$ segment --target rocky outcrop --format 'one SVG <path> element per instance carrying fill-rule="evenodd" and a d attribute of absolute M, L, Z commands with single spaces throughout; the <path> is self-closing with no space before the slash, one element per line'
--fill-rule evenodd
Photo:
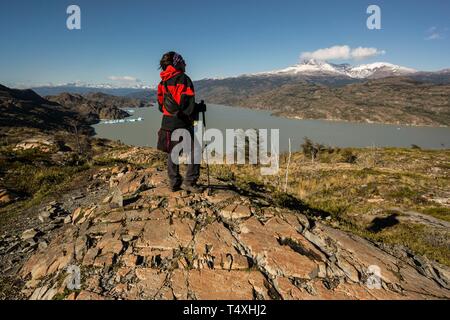
<path fill-rule="evenodd" d="M 71 213 L 55 213 L 41 219 L 62 219 L 51 241 L 45 246 L 38 247 L 19 271 L 19 276 L 26 281 L 22 294 L 31 299 L 252 299 L 450 299 L 450 274 L 448 269 L 430 261 L 403 257 L 399 254 L 390 253 L 361 238 L 332 228 L 318 221 L 310 220 L 300 212 L 279 207 L 267 199 L 246 195 L 233 188 L 214 180 L 219 187 L 214 189 L 212 194 L 190 194 L 185 191 L 170 192 L 164 173 L 155 168 L 139 169 L 129 165 L 98 172 L 95 176 L 108 185 L 110 193 L 101 201 L 77 208 Z M 27 230 L 18 242 L 33 240 L 37 242 L 40 236 L 35 230 Z M 80 287 L 69 290 L 76 274 L 72 270 L 80 270 Z"/>
<path fill-rule="evenodd" d="M 137 108 L 148 107 L 152 106 L 148 99 L 143 100 L 134 98 L 115 96 L 98 92 L 96 93 L 89 93 L 83 96 L 91 101 L 95 101 L 112 107 L 121 108 Z"/>
<path fill-rule="evenodd" d="M 85 96 L 75 94 L 63 93 L 57 96 L 50 96 L 43 98 L 31 90 L 21 90 L 13 89 L 0 85 L 0 136 L 8 136 L 21 140 L 31 139 L 17 148 L 26 149 L 36 146 L 37 142 L 42 145 L 41 141 L 34 141 L 36 132 L 54 136 L 58 133 L 67 133 L 78 136 L 83 135 L 89 136 L 94 134 L 94 130 L 90 125 L 97 123 L 102 119 L 122 119 L 131 115 L 120 108 L 141 107 L 150 106 L 150 103 L 144 103 L 138 99 L 111 96 L 99 93 L 92 93 Z"/>
<path fill-rule="evenodd" d="M 128 106 L 126 105 L 120 105 L 115 99 L 109 98 L 108 100 L 103 94 L 101 99 L 96 95 L 91 95 L 92 99 L 91 98 L 76 94 L 63 93 L 57 96 L 47 96 L 46 98 L 51 101 L 55 102 L 65 107 L 75 111 L 85 117 L 89 122 L 94 123 L 98 122 L 101 119 L 122 119 L 129 116 L 127 112 L 119 108 Z"/>
<path fill-rule="evenodd" d="M 17 195 L 10 191 L 6 189 L 0 189 L 0 207 L 5 206 L 13 202 L 19 198 Z"/>
<path fill-rule="evenodd" d="M 85 117 L 80 115 L 77 111 L 66 108 L 54 102 L 41 97 L 31 90 L 21 90 L 11 89 L 4 86 L 0 85 L 0 134 L 15 129 L 21 129 L 22 140 L 25 131 L 32 129 L 49 132 L 53 135 L 59 131 L 71 131 L 76 124 L 80 133 L 92 133 L 93 129 L 89 127 Z"/>
<path fill-rule="evenodd" d="M 21 150 L 37 149 L 41 151 L 42 152 L 49 152 L 55 149 L 57 149 L 56 143 L 53 139 L 49 139 L 46 137 L 36 137 L 32 138 L 23 140 L 19 143 L 13 148 L 14 151 Z"/>

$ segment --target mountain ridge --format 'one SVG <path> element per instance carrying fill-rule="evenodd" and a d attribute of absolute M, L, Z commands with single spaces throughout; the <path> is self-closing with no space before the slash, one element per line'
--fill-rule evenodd
<path fill-rule="evenodd" d="M 421 71 L 385 62 L 380 62 L 355 66 L 347 64 L 336 64 L 310 59 L 285 69 L 218 79 L 202 79 L 194 82 L 197 97 L 209 103 L 269 110 L 277 115 L 300 119 L 315 119 L 386 123 L 411 125 L 448 126 L 450 121 L 448 116 L 449 102 L 444 99 L 449 90 L 445 85 L 450 85 L 450 68 L 434 72 Z M 156 92 L 153 88 L 143 90 L 126 88 L 120 89 L 101 88 L 97 91 L 142 101 L 156 101 Z M 58 94 L 63 91 L 86 95 L 93 94 L 96 89 L 79 87 L 69 88 L 63 87 L 37 88 L 38 93 Z M 378 101 L 367 101 L 360 99 L 373 89 L 379 90 L 371 93 Z M 431 101 L 419 93 L 427 86 L 426 92 L 431 94 Z M 392 91 L 389 85 L 406 90 L 401 92 Z M 407 94 L 400 103 L 396 97 L 400 94 Z M 381 108 L 373 109 L 376 103 L 381 104 Z"/>
<path fill-rule="evenodd" d="M 310 75 L 316 72 L 321 72 L 350 77 L 348 78 L 360 79 L 385 77 L 398 75 L 415 74 L 437 74 L 450 73 L 450 68 L 434 71 L 425 71 L 386 62 L 378 62 L 356 65 L 352 65 L 347 63 L 339 64 L 313 59 L 303 59 L 300 63 L 280 69 L 253 73 L 244 73 L 236 76 L 220 77 L 213 77 L 201 78 L 196 81 L 220 80 L 246 77 L 276 75 L 297 75 L 301 74 Z M 109 83 L 99 83 L 97 84 L 78 81 L 58 84 L 46 84 L 30 86 L 28 87 L 43 95 L 50 95 L 44 91 L 48 90 L 68 88 L 66 91 L 74 93 L 83 93 L 96 91 L 105 93 L 112 92 L 117 92 L 126 91 L 155 90 L 157 85 L 147 85 L 142 83 L 126 85 L 122 85 Z M 377 73 L 382 69 L 388 73 L 383 75 Z M 17 88 L 22 89 L 28 88 L 27 86 L 21 85 Z"/>
<path fill-rule="evenodd" d="M 450 85 L 437 85 L 421 82 L 408 77 L 391 77 L 389 78 L 374 79 L 335 87 L 301 81 L 287 81 L 279 85 L 260 91 L 246 88 L 241 90 L 234 88 L 240 86 L 238 81 L 224 81 L 217 83 L 209 83 L 206 87 L 199 86 L 198 93 L 202 98 L 211 103 L 244 107 L 252 109 L 261 109 L 270 111 L 279 116 L 302 119 L 339 120 L 357 122 L 368 122 L 413 125 L 440 126 L 448 126 L 450 122 Z"/>
<path fill-rule="evenodd" d="M 353 66 L 349 64 L 335 64 L 314 59 L 309 59 L 292 66 L 283 69 L 265 72 L 261 72 L 252 74 L 247 74 L 244 76 L 284 75 L 296 75 L 307 74 L 311 75 L 318 74 L 327 74 L 331 75 L 335 74 L 357 79 L 362 79 L 383 77 L 397 75 L 403 75 L 415 73 L 418 71 L 417 70 L 385 62 L 375 62 L 375 63 Z"/>

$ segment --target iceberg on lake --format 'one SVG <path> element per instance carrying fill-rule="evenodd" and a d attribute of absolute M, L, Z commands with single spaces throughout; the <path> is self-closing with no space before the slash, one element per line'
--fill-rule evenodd
<path fill-rule="evenodd" d="M 144 121 L 142 117 L 137 117 L 139 118 L 132 118 L 122 119 L 106 120 L 102 120 L 101 119 L 100 124 L 115 124 L 128 123 Z"/>

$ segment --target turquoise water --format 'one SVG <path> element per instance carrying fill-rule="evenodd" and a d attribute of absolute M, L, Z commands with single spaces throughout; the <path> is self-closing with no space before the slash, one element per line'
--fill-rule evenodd
<path fill-rule="evenodd" d="M 206 123 L 208 128 L 222 129 L 225 137 L 225 129 L 275 128 L 280 130 L 280 151 L 286 151 L 288 147 L 288 141 L 291 137 L 292 149 L 297 150 L 299 149 L 304 137 L 308 137 L 314 141 L 332 146 L 347 147 L 369 147 L 373 146 L 408 147 L 414 144 L 427 149 L 441 149 L 450 147 L 450 128 L 416 127 L 403 126 L 315 120 L 297 120 L 271 116 L 270 112 L 234 107 L 214 105 L 208 105 L 208 109 Z M 127 144 L 139 146 L 156 146 L 157 133 L 161 122 L 161 114 L 156 107 L 136 109 L 131 118 L 143 117 L 143 122 L 129 122 L 114 124 L 98 124 L 94 126 L 99 137 L 122 141 Z"/>

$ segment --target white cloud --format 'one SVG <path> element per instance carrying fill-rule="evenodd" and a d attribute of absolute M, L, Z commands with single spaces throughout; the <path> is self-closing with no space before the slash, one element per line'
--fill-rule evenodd
<path fill-rule="evenodd" d="M 376 48 L 360 47 L 352 49 L 349 45 L 344 45 L 342 46 L 335 46 L 327 48 L 319 49 L 315 51 L 311 52 L 303 52 L 300 58 L 305 59 L 330 60 L 360 60 L 379 55 L 385 54 L 385 50 L 380 50 Z"/>
<path fill-rule="evenodd" d="M 442 30 L 438 29 L 436 26 L 432 26 L 426 31 L 427 35 L 425 38 L 425 40 L 439 40 L 445 38 L 445 33 L 448 29 L 449 28 L 445 28 Z"/>
<path fill-rule="evenodd" d="M 321 49 L 311 52 L 304 52 L 301 54 L 301 58 L 304 59 L 310 59 L 327 60 L 348 59 L 350 56 L 350 47 L 348 46 L 333 46 L 333 47 Z"/>
<path fill-rule="evenodd" d="M 141 82 L 140 80 L 134 77 L 130 76 L 109 76 L 108 79 L 113 81 L 124 82 Z"/>
<path fill-rule="evenodd" d="M 383 50 L 381 50 L 381 51 L 375 48 L 369 48 L 360 47 L 353 49 L 351 52 L 352 58 L 356 60 L 360 60 L 379 55 L 384 55 L 386 52 Z"/>
<path fill-rule="evenodd" d="M 438 33 L 433 33 L 431 34 L 424 39 L 428 40 L 435 40 L 442 39 L 442 35 Z"/>

